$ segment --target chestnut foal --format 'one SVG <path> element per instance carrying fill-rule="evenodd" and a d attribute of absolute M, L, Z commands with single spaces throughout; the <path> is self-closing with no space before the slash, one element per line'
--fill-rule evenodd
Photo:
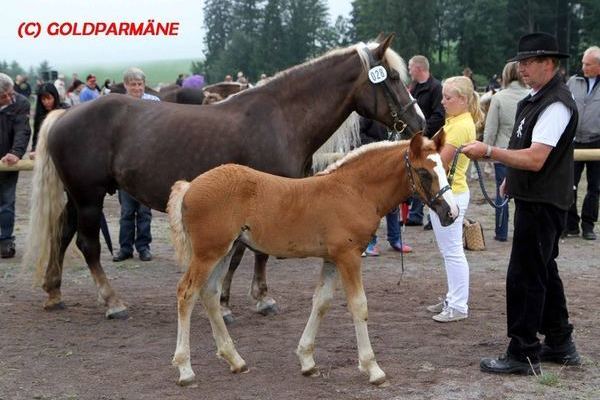
<path fill-rule="evenodd" d="M 267 254 L 286 258 L 323 257 L 321 276 L 314 295 L 312 310 L 296 352 L 300 360 L 302 374 L 309 375 L 315 373 L 314 342 L 320 322 L 329 306 L 335 290 L 336 274 L 340 275 L 354 323 L 358 346 L 359 368 L 368 374 L 370 383 L 381 384 L 387 377 L 377 364 L 367 331 L 367 303 L 361 276 L 361 255 L 383 216 L 392 208 L 416 192 L 439 216 L 444 226 L 451 224 L 459 214 L 438 151 L 443 144 L 444 135 L 441 131 L 432 141 L 418 134 L 409 142 L 382 142 L 364 146 L 352 152 L 316 176 L 302 179 L 283 178 L 254 170 L 248 167 L 232 164 L 223 165 L 204 173 L 191 182 L 179 181 L 173 186 L 168 206 L 172 236 L 179 262 L 190 266 L 177 285 L 178 323 L 177 345 L 173 361 L 180 371 L 179 385 L 189 384 L 195 378 L 190 359 L 190 320 L 195 301 L 199 296 L 208 314 L 217 348 L 217 354 L 228 362 L 233 373 L 247 370 L 245 362 L 237 352 L 220 313 L 219 301 L 222 282 L 234 244 L 239 240 L 251 248 Z"/>

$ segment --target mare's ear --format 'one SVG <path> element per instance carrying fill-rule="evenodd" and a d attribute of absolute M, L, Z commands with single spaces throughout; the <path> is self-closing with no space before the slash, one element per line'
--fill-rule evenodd
<path fill-rule="evenodd" d="M 375 37 L 375 42 L 378 43 L 382 43 L 385 38 L 385 36 L 384 32 L 380 32 L 376 38 Z"/>
<path fill-rule="evenodd" d="M 423 142 L 423 137 L 421 133 L 418 133 L 411 139 L 410 144 L 410 153 L 413 158 L 413 159 L 422 157 L 421 156 L 421 154 Z"/>
<path fill-rule="evenodd" d="M 443 128 L 444 127 L 441 127 L 432 138 L 433 142 L 434 142 L 436 147 L 436 151 L 438 152 L 441 150 L 445 143 L 445 132 Z"/>
<path fill-rule="evenodd" d="M 384 56 L 386 50 L 387 50 L 395 36 L 395 35 L 396 34 L 392 33 L 385 37 L 381 43 L 375 50 L 375 58 L 378 60 L 382 60 Z"/>

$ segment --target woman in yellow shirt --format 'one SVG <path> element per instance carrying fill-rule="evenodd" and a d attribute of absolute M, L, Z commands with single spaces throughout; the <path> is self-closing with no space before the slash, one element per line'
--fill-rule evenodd
<path fill-rule="evenodd" d="M 465 155 L 460 154 L 457 163 L 452 184 L 452 191 L 460 210 L 459 217 L 450 225 L 446 227 L 441 226 L 439 219 L 435 213 L 431 213 L 431 221 L 438 246 L 443 257 L 447 275 L 448 291 L 444 300 L 440 303 L 427 307 L 430 312 L 438 313 L 432 318 L 439 322 L 448 322 L 461 320 L 468 317 L 469 275 L 469 267 L 464 252 L 462 237 L 462 227 L 464 216 L 468 206 L 470 195 L 466 175 L 470 160 Z M 443 84 L 443 91 L 442 104 L 446 111 L 446 121 L 443 128 L 446 134 L 446 142 L 440 153 L 444 163 L 450 165 L 458 148 L 464 144 L 471 142 L 476 138 L 476 124 L 484 118 L 479 106 L 479 96 L 474 90 L 470 79 L 463 76 L 447 78 Z"/>

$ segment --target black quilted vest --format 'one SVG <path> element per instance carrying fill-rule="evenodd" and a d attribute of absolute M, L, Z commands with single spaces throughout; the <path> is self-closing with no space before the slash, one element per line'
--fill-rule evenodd
<path fill-rule="evenodd" d="M 571 93 L 557 73 L 542 89 L 533 96 L 529 96 L 519 102 L 517 109 L 516 119 L 508 149 L 523 149 L 531 146 L 532 132 L 539 116 L 550 104 L 559 101 L 566 105 L 572 112 L 572 116 L 568 124 L 555 147 L 553 148 L 540 171 L 536 172 L 511 168 L 507 168 L 507 186 L 508 194 L 513 198 L 526 201 L 548 203 L 567 211 L 573 200 L 573 141 L 577 125 L 578 115 L 576 104 Z"/>

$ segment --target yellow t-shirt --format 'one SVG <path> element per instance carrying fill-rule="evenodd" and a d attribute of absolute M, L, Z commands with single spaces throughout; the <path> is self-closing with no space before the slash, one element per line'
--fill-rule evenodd
<path fill-rule="evenodd" d="M 457 148 L 476 139 L 476 128 L 472 116 L 468 111 L 459 115 L 452 117 L 448 117 L 443 128 L 445 132 L 445 142 Z M 455 193 L 463 193 L 468 191 L 468 187 L 467 183 L 466 174 L 470 161 L 464 154 L 460 154 L 457 163 L 452 185 L 452 191 Z"/>

